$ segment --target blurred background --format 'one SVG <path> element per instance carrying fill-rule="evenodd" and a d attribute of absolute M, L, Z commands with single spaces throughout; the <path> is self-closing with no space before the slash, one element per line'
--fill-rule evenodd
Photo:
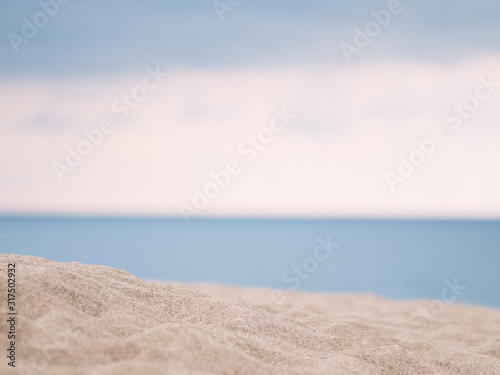
<path fill-rule="evenodd" d="M 377 293 L 392 298 L 439 298 L 446 281 L 457 280 L 466 287 L 456 301 L 500 307 L 500 177 L 498 172 L 500 129 L 500 4 L 496 1 L 331 1 L 237 0 L 145 1 L 47 0 L 18 2 L 9 0 L 0 3 L 0 251 L 45 257 L 57 261 L 75 261 L 119 267 L 141 278 L 331 292 Z M 339 246 L 326 260 L 318 260 L 314 252 L 320 240 L 329 238 Z M 294 265 L 307 269 L 305 274 L 294 273 Z"/>

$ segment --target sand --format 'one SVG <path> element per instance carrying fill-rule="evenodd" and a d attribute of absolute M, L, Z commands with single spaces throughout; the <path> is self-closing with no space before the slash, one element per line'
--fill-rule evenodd
<path fill-rule="evenodd" d="M 0 337 L 2 351 L 6 354 L 8 325 L 6 315 L 7 263 L 16 262 L 17 277 L 16 369 L 9 368 L 5 354 L 0 361 L 0 374 L 249 374 L 500 374 L 500 310 L 456 304 L 441 304 L 436 301 L 393 301 L 370 295 L 328 295 L 286 292 L 279 304 L 273 303 L 270 290 L 203 285 L 163 284 L 141 280 L 119 269 L 75 263 L 58 263 L 35 257 L 0 254 L 0 286 L 2 302 Z M 432 313 L 422 319 L 422 310 Z"/>

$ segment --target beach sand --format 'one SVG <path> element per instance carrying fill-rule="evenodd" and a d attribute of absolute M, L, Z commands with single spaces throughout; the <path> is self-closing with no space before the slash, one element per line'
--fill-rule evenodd
<path fill-rule="evenodd" d="M 0 374 L 125 374 L 399 374 L 500 374 L 500 310 L 434 301 L 394 301 L 371 295 L 329 295 L 285 292 L 281 299 L 273 298 L 270 290 L 206 285 L 165 284 L 141 280 L 121 270 L 77 263 L 58 263 L 35 257 L 1 254 L 0 293 L 3 297 L 0 324 L 0 339 L 2 351 L 7 353 L 7 263 L 16 263 L 16 369 L 10 368 L 5 354 L 0 361 Z"/>

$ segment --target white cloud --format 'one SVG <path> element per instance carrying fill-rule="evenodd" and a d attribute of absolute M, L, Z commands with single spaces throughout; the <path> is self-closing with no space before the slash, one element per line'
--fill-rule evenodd
<path fill-rule="evenodd" d="M 116 122 L 118 130 L 105 136 L 104 141 L 60 184 L 50 166 L 53 161 L 64 162 L 66 146 L 74 147 L 83 138 L 81 130 L 95 128 L 105 115 L 117 120 L 110 108 L 112 102 L 141 82 L 141 75 L 105 81 L 23 80 L 3 80 L 0 84 L 0 99 L 5 104 L 0 119 L 0 206 L 1 212 L 51 213 L 161 214 L 178 215 L 178 204 L 190 202 L 193 188 L 201 189 L 209 179 L 209 173 L 222 168 L 231 159 L 240 160 L 244 171 L 201 214 L 208 215 L 240 215 L 429 216 L 500 216 L 500 180 L 494 166 L 500 158 L 498 118 L 500 91 L 480 108 L 460 129 L 449 133 L 449 138 L 394 194 L 388 188 L 382 173 L 397 166 L 399 154 L 406 155 L 414 148 L 414 140 L 427 137 L 436 126 L 447 127 L 440 118 L 448 107 L 472 93 L 479 75 L 493 74 L 500 79 L 499 58 L 491 57 L 456 65 L 426 65 L 410 62 L 287 70 L 218 70 L 174 71 L 124 122 Z M 250 164 L 237 153 L 238 144 L 268 124 L 274 109 L 285 106 L 298 117 Z M 23 125 L 45 115 L 60 119 L 68 125 L 47 131 L 40 127 Z"/>

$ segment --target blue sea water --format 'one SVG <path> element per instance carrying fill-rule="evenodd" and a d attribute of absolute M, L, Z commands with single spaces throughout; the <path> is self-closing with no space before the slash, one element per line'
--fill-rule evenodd
<path fill-rule="evenodd" d="M 260 286 L 287 290 L 298 285 L 299 291 L 373 293 L 394 299 L 440 298 L 447 281 L 463 285 L 456 302 L 500 307 L 500 221 L 372 220 L 199 219 L 187 224 L 181 219 L 79 218 L 42 218 L 2 217 L 0 221 L 0 252 L 38 256 L 61 262 L 75 261 L 121 268 L 141 278 L 149 279 L 194 282 L 212 282 L 243 286 Z M 314 260 L 319 237 L 327 242 L 329 236 L 338 246 L 331 254 L 322 250 L 316 254 L 321 260 Z M 294 265 L 301 268 L 300 275 L 294 271 Z"/>

